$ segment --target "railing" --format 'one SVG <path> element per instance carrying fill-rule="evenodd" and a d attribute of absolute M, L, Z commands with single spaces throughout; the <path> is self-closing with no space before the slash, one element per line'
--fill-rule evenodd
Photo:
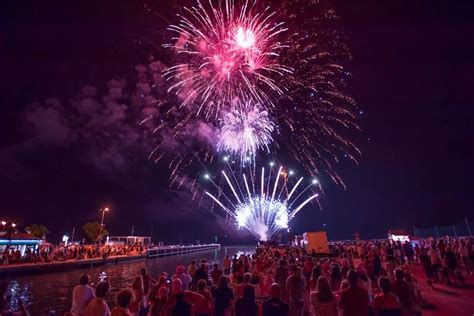
<path fill-rule="evenodd" d="M 148 257 L 152 258 L 155 257 L 160 257 L 178 254 L 181 254 L 193 252 L 206 250 L 219 249 L 221 244 L 204 244 L 202 245 L 186 245 L 188 246 L 178 245 L 160 246 L 148 249 Z"/>

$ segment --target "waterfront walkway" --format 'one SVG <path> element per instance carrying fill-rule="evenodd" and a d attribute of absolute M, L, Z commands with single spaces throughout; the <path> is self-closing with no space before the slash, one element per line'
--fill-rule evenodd
<path fill-rule="evenodd" d="M 216 249 L 220 248 L 220 244 L 205 244 L 203 245 L 187 245 L 189 246 L 173 245 L 161 246 L 148 249 L 141 253 L 125 255 L 110 256 L 106 258 L 92 258 L 76 260 L 78 259 L 73 259 L 62 261 L 49 262 L 31 263 L 24 263 L 0 266 L 0 278 L 8 276 L 44 273 L 66 271 L 95 267 L 100 266 L 147 259 L 148 258 L 153 258 L 176 255 L 200 251 Z"/>

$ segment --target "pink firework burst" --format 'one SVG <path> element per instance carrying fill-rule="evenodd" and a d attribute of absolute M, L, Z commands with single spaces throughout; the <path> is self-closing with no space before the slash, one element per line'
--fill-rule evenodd
<path fill-rule="evenodd" d="M 185 14 L 179 15 L 180 23 L 168 27 L 179 36 L 174 37 L 175 44 L 164 45 L 175 50 L 182 60 L 165 71 L 165 78 L 173 83 L 168 90 L 180 96 L 183 106 L 196 104 L 198 116 L 202 111 L 206 116 L 215 115 L 223 108 L 231 108 L 248 100 L 256 103 L 273 105 L 269 93 L 283 94 L 285 88 L 278 83 L 278 79 L 286 73 L 291 73 L 292 69 L 278 63 L 279 52 L 286 46 L 278 41 L 278 35 L 286 30 L 283 22 L 275 23 L 275 13 L 268 7 L 259 11 L 255 1 L 238 3 L 233 0 L 219 0 L 216 5 L 210 0 L 206 4 L 198 0 L 195 6 L 184 8 Z"/>

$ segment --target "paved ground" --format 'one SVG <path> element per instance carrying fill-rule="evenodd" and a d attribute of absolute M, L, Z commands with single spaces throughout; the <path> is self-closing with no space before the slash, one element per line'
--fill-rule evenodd
<path fill-rule="evenodd" d="M 426 283 L 424 273 L 421 266 L 414 266 L 412 270 L 418 280 L 418 283 L 422 292 L 422 295 L 426 303 L 423 307 L 423 315 L 432 316 L 443 316 L 447 315 L 460 316 L 474 316 L 474 276 L 466 276 L 465 281 L 466 285 L 462 288 L 440 284 L 435 284 L 433 289 Z"/>

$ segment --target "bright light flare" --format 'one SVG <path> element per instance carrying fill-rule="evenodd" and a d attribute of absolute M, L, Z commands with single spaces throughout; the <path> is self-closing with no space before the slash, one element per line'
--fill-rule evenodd
<path fill-rule="evenodd" d="M 237 109 L 229 112 L 221 119 L 221 131 L 217 145 L 217 149 L 239 157 L 242 164 L 254 162 L 257 151 L 261 150 L 270 151 L 270 146 L 273 141 L 272 134 L 275 128 L 274 124 L 269 117 L 268 112 L 257 106 L 252 106 L 249 104 L 241 109 Z"/>
<path fill-rule="evenodd" d="M 235 37 L 235 40 L 238 46 L 242 48 L 247 49 L 253 47 L 255 44 L 256 39 L 255 38 L 255 34 L 251 31 L 253 30 L 246 29 L 245 31 L 242 27 L 238 27 L 237 33 Z"/>
<path fill-rule="evenodd" d="M 179 57 L 179 62 L 165 70 L 164 77 L 172 83 L 167 92 L 173 92 L 182 99 L 181 106 L 196 105 L 196 114 L 203 112 L 207 117 L 212 116 L 216 117 L 221 110 L 229 107 L 233 108 L 246 100 L 273 105 L 274 98 L 270 98 L 271 94 L 283 94 L 286 90 L 280 78 L 292 72 L 291 68 L 279 63 L 279 56 L 282 50 L 287 47 L 277 35 L 287 30 L 282 22 L 275 22 L 275 13 L 268 7 L 262 10 L 256 5 L 256 1 L 246 1 L 224 0 L 202 2 L 198 0 L 194 6 L 184 8 L 185 14 L 179 15 L 180 19 L 178 24 L 170 25 L 168 29 L 175 33 L 174 44 L 164 45 L 174 50 Z"/>
<path fill-rule="evenodd" d="M 287 173 L 281 166 L 276 173 L 270 168 L 267 178 L 265 168 L 262 168 L 260 179 L 251 173 L 242 175 L 241 181 L 238 181 L 236 176 L 230 168 L 231 176 L 229 176 L 222 170 L 222 174 L 230 190 L 231 194 L 228 195 L 224 189 L 212 182 L 219 192 L 216 196 L 206 191 L 207 195 L 229 215 L 233 218 L 238 229 L 248 229 L 258 240 L 270 240 L 279 230 L 289 229 L 289 223 L 295 215 L 309 203 L 318 197 L 318 194 L 312 194 L 307 198 L 301 202 L 304 193 L 311 189 L 311 184 L 303 188 L 300 186 L 304 178 L 300 178 L 294 185 L 288 183 Z"/>

